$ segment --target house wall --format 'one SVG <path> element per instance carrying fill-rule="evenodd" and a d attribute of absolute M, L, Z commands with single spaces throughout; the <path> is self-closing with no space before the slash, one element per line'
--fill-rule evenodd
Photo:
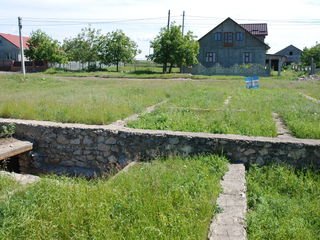
<path fill-rule="evenodd" d="M 216 61 L 223 67 L 230 67 L 233 65 L 237 64 L 239 65 L 244 64 L 243 54 L 246 52 L 250 52 L 252 55 L 252 64 L 260 64 L 264 66 L 266 61 L 266 49 L 264 44 L 231 20 L 225 22 L 216 28 L 204 37 L 199 41 L 200 47 L 200 51 L 198 59 L 201 64 L 206 67 L 210 67 L 214 65 L 214 63 L 206 63 L 206 52 L 214 52 L 216 57 Z M 233 47 L 224 47 L 224 39 L 223 32 L 233 32 Z M 242 32 L 244 35 L 244 40 L 237 42 L 235 34 L 237 32 Z M 222 36 L 221 41 L 214 40 L 214 32 L 221 32 Z"/>
<path fill-rule="evenodd" d="M 287 57 L 287 63 L 297 63 L 297 64 L 301 62 L 301 57 L 302 51 L 299 49 L 293 46 L 288 46 L 288 47 L 276 53 L 276 54 L 281 55 L 283 55 Z M 292 55 L 290 55 L 290 52 L 292 52 Z"/>
<path fill-rule="evenodd" d="M 0 59 L 8 59 L 18 61 L 20 60 L 20 49 L 18 48 L 7 40 L 1 36 L 0 37 Z"/>

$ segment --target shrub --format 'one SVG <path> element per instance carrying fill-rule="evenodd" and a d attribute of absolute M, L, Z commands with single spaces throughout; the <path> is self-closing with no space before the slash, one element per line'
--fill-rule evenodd
<path fill-rule="evenodd" d="M 12 136 L 15 132 L 15 124 L 13 123 L 8 124 L 10 125 L 4 125 L 0 127 L 0 138 L 7 138 L 12 137 Z"/>

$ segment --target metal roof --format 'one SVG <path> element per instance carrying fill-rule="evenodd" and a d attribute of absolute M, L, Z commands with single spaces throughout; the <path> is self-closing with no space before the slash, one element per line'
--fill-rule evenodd
<path fill-rule="evenodd" d="M 20 42 L 19 37 L 18 35 L 14 35 L 10 34 L 0 33 L 1 38 L 2 37 L 14 45 L 18 48 L 20 48 Z M 23 45 L 24 49 L 28 49 L 27 43 L 26 42 L 31 38 L 27 37 L 23 37 Z"/>
<path fill-rule="evenodd" d="M 265 23 L 259 23 L 255 24 L 238 24 L 242 27 L 252 34 L 252 35 L 259 36 L 264 35 L 262 36 L 267 36 L 268 34 L 267 24 Z"/>

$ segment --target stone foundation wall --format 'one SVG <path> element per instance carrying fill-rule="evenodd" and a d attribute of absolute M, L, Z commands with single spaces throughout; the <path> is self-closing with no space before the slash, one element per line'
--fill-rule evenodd
<path fill-rule="evenodd" d="M 133 161 L 146 161 L 171 155 L 178 155 L 187 156 L 195 154 L 206 153 L 224 154 L 233 162 L 253 163 L 263 165 L 272 162 L 286 163 L 300 168 L 310 166 L 320 169 L 320 140 L 271 138 L 261 137 L 250 137 L 235 135 L 229 135 L 198 133 L 192 133 L 165 131 L 132 129 L 114 126 L 100 126 L 76 124 L 67 124 L 24 120 L 0 119 L 0 123 L 16 123 L 16 132 L 15 137 L 28 140 L 34 142 L 34 148 L 27 167 L 37 173 L 64 173 L 89 176 L 107 174 L 111 171 L 120 169 Z"/>
<path fill-rule="evenodd" d="M 200 64 L 200 63 L 190 68 L 184 67 L 183 70 L 184 73 L 190 73 L 196 75 L 230 75 L 251 76 L 270 76 L 270 69 L 264 68 L 266 67 L 258 64 L 242 65 L 234 65 L 228 68 L 223 67 L 219 64 L 218 63 L 211 67 L 206 67 Z"/>

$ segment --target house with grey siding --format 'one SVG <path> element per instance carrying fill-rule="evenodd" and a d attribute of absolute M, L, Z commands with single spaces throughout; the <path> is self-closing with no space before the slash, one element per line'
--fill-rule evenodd
<path fill-rule="evenodd" d="M 0 33 L 0 60 L 6 60 L 21 61 L 20 46 L 20 40 L 18 35 L 14 35 L 10 34 Z M 28 48 L 27 44 L 26 43 L 29 38 L 27 37 L 23 37 L 23 43 L 24 49 Z"/>
<path fill-rule="evenodd" d="M 266 74 L 265 64 L 266 66 L 266 53 L 269 47 L 264 41 L 265 37 L 268 35 L 267 24 L 263 23 L 257 24 L 239 24 L 230 18 L 229 17 L 198 40 L 200 47 L 200 51 L 198 56 L 199 66 L 194 66 L 193 69 L 188 71 L 194 74 L 205 74 L 212 75 L 216 74 L 231 75 L 256 75 L 260 75 L 256 67 L 251 74 L 247 74 L 240 66 L 246 64 L 258 65 L 262 75 Z"/>
<path fill-rule="evenodd" d="M 292 45 L 289 45 L 289 46 L 281 50 L 274 54 L 286 56 L 286 60 L 285 64 L 288 65 L 292 64 L 290 63 L 295 63 L 299 64 L 301 62 L 301 58 L 302 50 Z"/>

